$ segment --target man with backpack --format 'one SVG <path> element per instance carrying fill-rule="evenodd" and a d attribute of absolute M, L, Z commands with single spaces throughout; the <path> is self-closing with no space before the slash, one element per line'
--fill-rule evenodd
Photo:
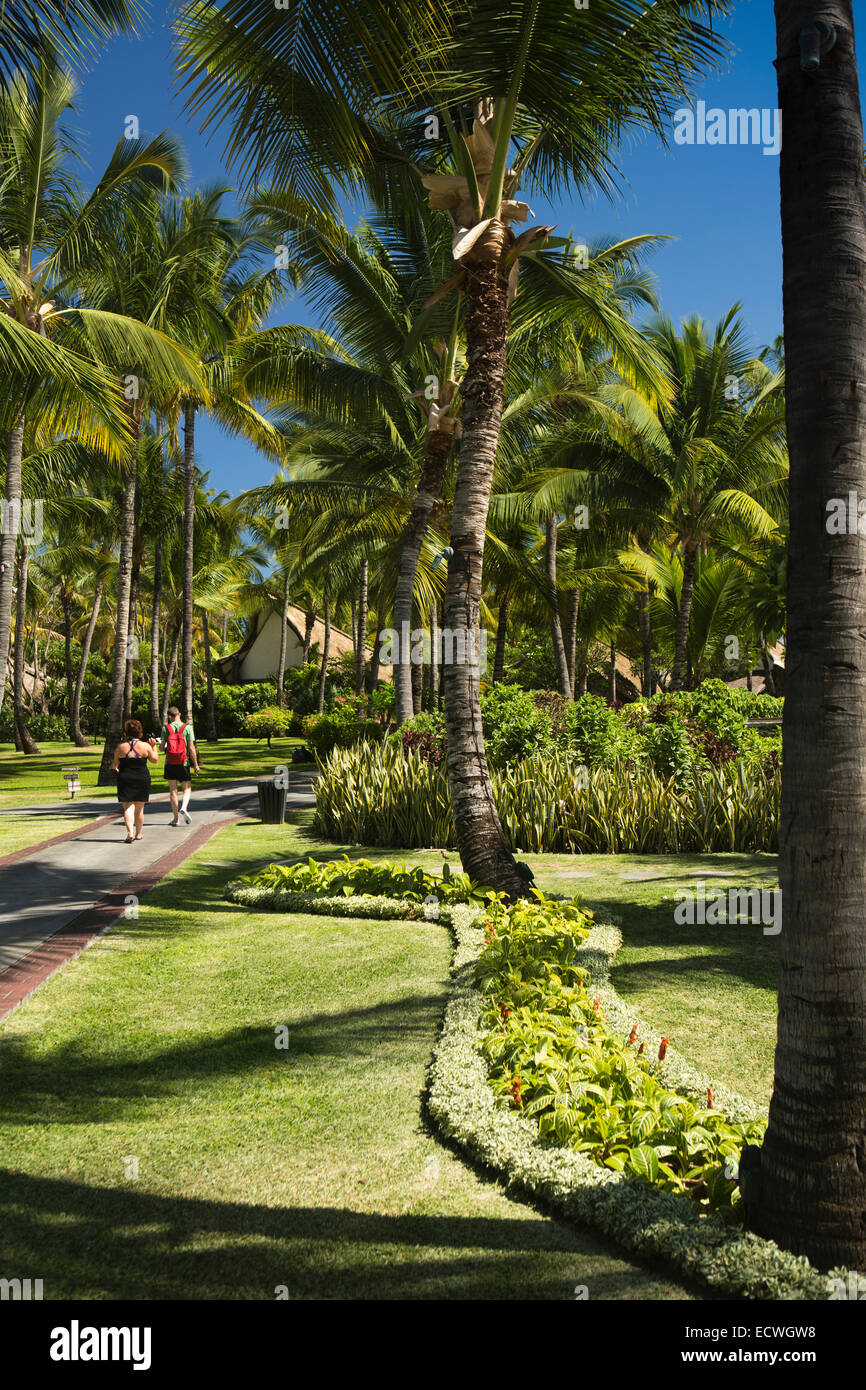
<path fill-rule="evenodd" d="M 191 794 L 191 774 L 200 772 L 193 730 L 190 724 L 182 721 L 179 709 L 173 705 L 168 711 L 168 722 L 162 730 L 161 746 L 166 755 L 164 774 L 169 783 L 170 800 L 173 816 L 171 826 L 179 826 L 179 815 L 183 816 L 187 825 L 192 823 L 187 809 Z M 178 805 L 178 783 L 182 789 L 182 802 Z"/>

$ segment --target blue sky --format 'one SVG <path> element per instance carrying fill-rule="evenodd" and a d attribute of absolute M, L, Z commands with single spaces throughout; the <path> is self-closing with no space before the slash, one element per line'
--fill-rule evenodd
<path fill-rule="evenodd" d="M 781 331 L 781 262 L 777 157 L 764 154 L 760 145 L 674 145 L 666 152 L 655 139 L 646 139 L 622 150 L 620 166 L 626 185 L 616 206 L 601 198 L 584 205 L 576 200 L 544 205 L 533 198 L 536 219 L 557 225 L 558 235 L 573 231 L 578 241 L 659 232 L 675 238 L 654 253 L 649 265 L 657 280 L 663 312 L 675 320 L 697 313 L 713 322 L 739 301 L 753 345 L 768 343 Z M 138 115 L 143 135 L 170 129 L 185 144 L 193 182 L 231 181 L 222 162 L 220 137 L 204 142 L 196 123 L 186 119 L 182 99 L 174 92 L 168 10 L 158 2 L 150 4 L 150 21 L 138 39 L 117 39 L 82 77 L 75 124 L 81 133 L 92 173 L 97 175 L 105 165 L 129 115 Z M 773 8 L 768 0 L 742 0 L 723 29 L 735 49 L 725 70 L 696 93 L 709 107 L 775 109 L 777 100 L 773 59 L 775 51 Z M 211 484 L 234 493 L 269 479 L 272 465 L 244 443 L 229 439 L 204 420 L 197 430 L 197 462 L 211 474 Z M 304 320 L 304 304 L 287 302 L 284 321 Z"/>

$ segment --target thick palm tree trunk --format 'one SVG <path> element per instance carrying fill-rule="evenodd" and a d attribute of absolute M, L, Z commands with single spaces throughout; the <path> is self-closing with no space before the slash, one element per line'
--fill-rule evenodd
<path fill-rule="evenodd" d="M 26 723 L 23 701 L 24 691 L 24 665 L 25 655 L 24 646 L 26 615 L 26 601 L 29 559 L 28 547 L 22 542 L 19 549 L 17 580 L 15 634 L 13 660 L 13 713 L 16 737 L 16 747 L 26 754 L 37 754 L 41 751 L 30 733 Z M 34 663 L 34 683 L 37 678 Z"/>
<path fill-rule="evenodd" d="M 479 250 L 479 259 L 467 266 L 467 369 L 463 382 L 463 429 L 457 474 L 450 541 L 454 553 L 449 561 L 442 627 L 451 640 L 452 651 L 443 643 L 442 675 L 448 748 L 446 764 L 455 834 L 463 868 L 477 881 L 515 896 L 524 895 L 526 886 L 505 838 L 493 798 L 482 730 L 478 654 L 483 551 L 491 486 L 502 415 L 508 327 L 507 282 L 504 254 L 511 233 L 499 239 L 494 231 L 490 253 L 479 249 L 492 241 L 485 232 L 473 252 Z M 464 660 L 459 659 L 460 649 L 455 637 L 464 639 Z"/>
<path fill-rule="evenodd" d="M 159 675 L 160 640 L 161 631 L 160 618 L 162 579 L 162 548 L 159 538 L 154 543 L 153 582 L 151 622 L 149 717 L 153 728 L 159 723 L 159 691 L 158 687 Z"/>
<path fill-rule="evenodd" d="M 3 704 L 10 647 L 17 531 L 17 526 L 9 522 L 0 529 L 0 710 Z M 10 432 L 8 444 L 5 489 L 8 516 L 16 520 L 20 519 L 23 446 L 25 421 L 23 415 Z"/>
<path fill-rule="evenodd" d="M 127 669 L 127 657 L 135 518 L 135 507 L 137 464 L 138 420 L 133 416 L 133 439 L 130 452 L 130 460 L 121 506 L 121 535 L 118 562 L 117 597 L 114 652 L 111 687 L 107 715 L 107 731 L 98 778 L 98 785 L 110 785 L 114 779 L 112 764 L 115 747 L 121 738 L 124 694 Z"/>
<path fill-rule="evenodd" d="M 276 702 L 278 708 L 282 708 L 284 701 L 284 676 L 287 646 L 287 630 L 290 586 L 288 569 L 283 575 L 283 597 L 281 615 L 281 627 L 278 662 L 278 668 L 276 676 L 277 690 Z"/>
<path fill-rule="evenodd" d="M 357 621 L 357 638 L 355 684 L 355 693 L 360 696 L 364 691 L 366 671 L 366 639 L 368 596 L 368 561 L 366 557 L 361 562 L 359 579 Z"/>
<path fill-rule="evenodd" d="M 424 464 L 404 536 L 395 590 L 394 609 L 394 626 L 398 636 L 398 660 L 394 663 L 395 717 L 398 726 L 412 717 L 411 644 L 403 641 L 404 624 L 411 629 L 414 586 L 418 562 L 433 510 L 442 486 L 446 464 L 453 436 L 440 430 L 431 430 L 428 435 Z"/>
<path fill-rule="evenodd" d="M 653 695 L 652 655 L 652 643 L 651 622 L 649 604 L 650 598 L 648 590 L 639 593 L 637 597 L 639 625 L 642 648 L 642 693 L 645 699 Z"/>
<path fill-rule="evenodd" d="M 558 605 L 557 582 L 557 524 L 555 515 L 547 519 L 545 529 L 545 566 L 551 604 L 550 626 L 559 692 L 568 699 L 572 699 L 572 686 L 569 673 Z"/>
<path fill-rule="evenodd" d="M 324 637 L 317 696 L 317 713 L 322 714 L 324 707 L 327 670 L 330 644 L 330 607 L 328 594 L 326 590 L 323 597 Z"/>
<path fill-rule="evenodd" d="M 184 532 L 183 587 L 182 703 L 184 718 L 192 719 L 192 677 L 194 608 L 193 594 L 194 558 L 194 522 L 195 476 L 194 449 L 196 405 L 188 401 L 184 406 Z"/>
<path fill-rule="evenodd" d="M 498 610 L 496 642 L 494 657 L 493 682 L 501 682 L 503 677 L 507 636 L 507 628 L 509 608 L 510 604 L 508 598 L 503 598 L 499 605 Z"/>
<path fill-rule="evenodd" d="M 82 643 L 81 659 L 76 679 L 70 715 L 70 731 L 73 742 L 80 747 L 90 747 L 89 743 L 81 730 L 80 719 L 81 700 L 92 641 L 98 619 L 104 587 L 104 579 L 100 576 L 95 589 L 93 606 L 88 624 Z"/>
<path fill-rule="evenodd" d="M 181 622 L 179 621 L 174 628 L 170 653 L 167 663 L 163 698 L 160 709 L 160 726 L 166 725 L 168 707 L 171 702 L 171 692 L 177 668 L 177 660 L 181 635 Z"/>
<path fill-rule="evenodd" d="M 203 640 L 206 678 L 206 737 L 208 742 L 219 741 L 216 726 L 211 651 L 208 616 L 206 610 L 202 609 L 202 618 Z"/>
<path fill-rule="evenodd" d="M 697 546 L 692 542 L 687 542 L 684 547 L 681 597 L 675 633 L 675 653 L 670 686 L 671 690 L 678 691 L 684 689 L 686 666 L 686 650 L 688 638 L 691 606 L 697 560 Z"/>
<path fill-rule="evenodd" d="M 779 99 L 784 135 L 780 164 L 787 432 L 790 461 L 790 531 L 784 757 L 779 866 L 784 915 L 779 942 L 779 1009 L 774 1088 L 762 1157 L 760 1198 L 752 1219 L 756 1230 L 826 1269 L 835 1265 L 866 1270 L 866 939 L 862 926 L 866 893 L 866 687 L 864 538 L 854 529 L 832 536 L 825 527 L 829 500 L 866 497 L 866 195 L 863 173 L 863 142 L 850 0 L 776 0 Z M 800 71 L 799 35 L 819 15 L 836 26 L 836 44 L 811 73 Z"/>

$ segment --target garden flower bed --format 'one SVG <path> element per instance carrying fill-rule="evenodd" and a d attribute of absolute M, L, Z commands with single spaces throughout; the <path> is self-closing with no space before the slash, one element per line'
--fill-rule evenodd
<path fill-rule="evenodd" d="M 429 1072 L 428 1110 L 437 1127 L 475 1160 L 500 1173 L 508 1186 L 534 1196 L 563 1215 L 601 1229 L 635 1254 L 660 1258 L 722 1294 L 737 1298 L 820 1299 L 829 1297 L 829 1279 L 806 1261 L 743 1229 L 736 1168 L 743 1144 L 759 1142 L 763 1123 L 756 1107 L 696 1072 L 664 1039 L 651 1037 L 610 985 L 609 965 L 622 939 L 616 927 L 595 924 L 577 905 L 538 895 L 509 907 L 494 893 L 484 902 L 458 900 L 470 890 L 465 883 L 439 911 L 454 933 L 453 990 Z M 376 895 L 353 890 L 370 876 L 365 866 L 340 897 L 330 890 L 338 875 L 329 873 L 318 892 L 275 888 L 273 868 L 227 888 L 234 902 L 256 893 L 255 906 L 369 917 L 424 916 L 420 892 L 431 886 L 422 871 L 376 865 Z M 312 861 L 297 874 L 299 884 L 319 871 Z"/>

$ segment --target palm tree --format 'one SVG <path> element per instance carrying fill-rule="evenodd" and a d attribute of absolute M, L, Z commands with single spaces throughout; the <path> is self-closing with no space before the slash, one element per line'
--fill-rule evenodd
<path fill-rule="evenodd" d="M 129 32 L 142 14 L 139 5 L 128 0 L 66 0 L 61 8 L 51 0 L 15 0 L 15 5 L 5 4 L 0 9 L 0 87 L 9 85 L 15 71 L 29 68 L 48 43 L 71 65 L 84 58 L 98 56 L 106 42 L 118 32 Z"/>
<path fill-rule="evenodd" d="M 517 286 L 518 256 L 533 256 L 547 229 L 533 229 L 516 239 L 510 223 L 527 218 L 528 206 L 512 197 L 522 178 L 542 195 L 558 185 L 611 187 L 615 144 L 629 130 L 649 128 L 663 134 L 675 101 L 720 51 L 719 39 L 701 22 L 724 9 L 713 2 L 683 6 L 626 0 L 576 13 L 558 0 L 462 0 L 396 8 L 382 0 L 368 0 L 360 7 L 333 0 L 312 10 L 298 2 L 268 16 L 254 0 L 228 0 L 219 10 L 198 3 L 187 8 L 180 25 L 182 74 L 193 84 L 193 107 L 211 106 L 210 121 L 228 120 L 233 130 L 229 149 L 254 175 L 268 168 L 274 179 L 323 207 L 334 205 L 332 185 L 387 184 L 383 122 L 412 115 L 419 133 L 432 112 L 447 140 L 421 175 L 433 205 L 451 215 L 458 286 L 466 298 L 466 372 L 462 380 L 463 426 L 453 512 L 444 625 L 471 642 L 479 629 L 484 535 L 503 407 L 510 301 Z M 448 743 L 448 772 L 455 829 L 463 863 L 473 876 L 514 894 L 525 889 L 496 816 L 482 741 L 478 666 L 464 662 L 443 666 Z M 412 166 L 399 148 L 392 163 L 395 184 L 410 183 Z"/>
<path fill-rule="evenodd" d="M 207 399 L 186 394 L 178 404 L 183 418 L 184 552 L 182 668 L 182 705 L 192 709 L 193 578 L 194 572 L 195 426 L 197 413 L 203 405 L 232 434 L 241 433 L 274 456 L 280 452 L 280 435 L 239 392 L 232 353 L 254 350 L 261 321 L 283 289 L 282 277 L 274 270 L 263 273 L 253 265 L 252 256 L 260 243 L 255 218 L 242 222 L 226 217 L 220 210 L 228 189 L 221 185 L 204 189 L 184 199 L 165 201 L 159 223 L 162 260 L 160 282 L 154 293 L 153 324 L 173 334 L 201 363 L 208 385 Z"/>
<path fill-rule="evenodd" d="M 398 633 L 412 621 L 418 563 L 427 532 L 441 504 L 440 494 L 457 423 L 459 398 L 455 379 L 459 330 L 452 308 L 433 314 L 434 304 L 428 304 L 424 320 L 429 332 L 439 335 L 433 347 L 409 333 L 413 321 L 435 295 L 451 245 L 433 215 L 419 206 L 395 229 L 380 217 L 370 218 L 351 234 L 337 221 L 279 190 L 262 190 L 250 207 L 280 229 L 306 295 L 315 300 L 324 324 L 318 336 L 296 327 L 294 342 L 289 337 L 280 377 L 283 393 L 307 414 L 334 429 L 346 424 L 377 436 L 384 474 L 399 468 L 409 500 L 395 588 L 393 623 Z M 412 715 L 411 665 L 408 644 L 399 643 L 394 666 L 396 720 L 400 724 Z M 279 369 L 269 342 L 267 361 L 273 384 Z M 261 391 L 264 385 L 250 362 L 246 379 Z M 355 684 L 363 682 L 360 664 Z"/>
<path fill-rule="evenodd" d="M 866 963 L 863 952 L 863 902 L 866 889 L 866 759 L 863 754 L 866 693 L 862 677 L 862 635 L 866 614 L 863 541 L 856 524 L 832 535 L 826 523 L 830 501 L 866 495 L 866 398 L 861 388 L 866 330 L 866 188 L 851 0 L 787 0 L 776 4 L 778 98 L 785 131 L 780 163 L 788 446 L 790 453 L 790 540 L 784 740 L 785 765 L 780 830 L 780 877 L 786 921 L 779 939 L 779 1011 L 774 1088 L 761 1160 L 762 1189 L 755 1222 L 758 1231 L 826 1268 L 866 1269 L 866 1165 L 863 1154 L 866 1098 Z"/>
<path fill-rule="evenodd" d="M 113 752 L 121 733 L 127 672 L 127 648 L 133 575 L 136 511 L 136 481 L 143 428 L 152 409 L 163 418 L 172 401 L 191 395 L 207 401 L 209 391 L 200 364 L 180 343 L 154 325 L 171 287 L 166 288 L 159 201 L 154 195 L 145 205 L 117 210 L 102 219 L 100 259 L 79 276 L 81 295 L 92 305 L 81 315 L 83 329 L 119 381 L 131 382 L 126 403 L 131 442 L 125 463 L 123 496 L 121 505 L 115 645 L 107 733 L 99 775 L 101 783 L 110 783 Z M 112 331 L 99 333 L 104 324 Z"/>
<path fill-rule="evenodd" d="M 569 422 L 553 445 L 560 461 L 573 470 L 575 488 L 586 474 L 594 479 L 599 502 L 634 537 L 628 567 L 652 585 L 656 566 L 650 554 L 655 539 L 681 553 L 682 562 L 671 687 L 680 690 L 685 684 L 690 615 L 697 564 L 708 545 L 727 547 L 758 542 L 775 534 L 786 502 L 787 457 L 784 443 L 782 377 L 747 353 L 736 307 L 725 316 L 710 335 L 700 318 L 686 321 L 678 333 L 669 321 L 658 319 L 647 330 L 647 338 L 665 368 L 672 391 L 654 407 L 633 389 L 620 393 L 617 409 L 595 420 Z"/>
<path fill-rule="evenodd" d="M 94 192 L 85 198 L 70 166 L 79 153 L 63 122 L 75 95 L 74 82 L 44 52 L 33 76 L 17 75 L 9 90 L 0 91 L 0 276 L 6 298 L 0 302 L 0 354 L 10 362 L 9 389 L 0 408 L 0 423 L 9 428 L 5 492 L 8 507 L 14 512 L 21 506 L 21 461 L 27 419 L 38 418 L 42 432 L 77 434 L 79 442 L 107 450 L 117 460 L 126 446 L 130 427 L 116 383 L 106 374 L 99 358 L 100 346 L 131 347 L 131 336 L 141 348 L 142 334 L 124 320 L 93 314 L 76 293 L 82 273 L 98 254 L 98 225 L 122 203 L 131 209 L 154 187 L 172 183 L 180 171 L 179 155 L 172 142 L 162 136 L 148 143 L 121 140 Z M 5 672 L 11 627 L 12 571 L 16 540 L 14 528 L 5 528 L 0 539 L 0 670 Z"/>

